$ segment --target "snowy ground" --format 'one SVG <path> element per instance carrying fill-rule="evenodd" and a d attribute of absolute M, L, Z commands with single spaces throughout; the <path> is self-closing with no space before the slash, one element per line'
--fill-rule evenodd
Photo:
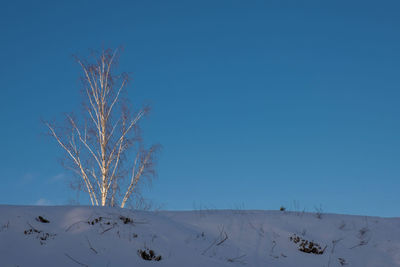
<path fill-rule="evenodd" d="M 230 210 L 219 211 L 161 212 L 141 212 L 110 208 L 74 206 L 47 207 L 33 206 L 0 206 L 0 266 L 60 266 L 92 266 L 96 267 L 117 266 L 214 267 L 235 266 L 274 267 L 289 266 L 325 267 L 342 266 L 372 267 L 400 266 L 400 218 L 386 218 L 325 214 L 320 215 L 298 212 Z"/>

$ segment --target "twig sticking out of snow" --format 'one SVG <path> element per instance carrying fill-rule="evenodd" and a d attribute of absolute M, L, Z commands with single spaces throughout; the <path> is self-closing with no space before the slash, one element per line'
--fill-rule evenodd
<path fill-rule="evenodd" d="M 329 267 L 331 262 L 331 257 L 334 252 L 336 245 L 342 240 L 344 239 L 342 238 L 336 240 L 332 240 L 332 247 L 330 255 L 329 254 L 328 264 L 327 266 Z"/>
<path fill-rule="evenodd" d="M 78 264 L 82 266 L 89 267 L 89 265 L 82 263 L 73 258 L 69 255 L 66 253 L 63 254 L 73 261 Z"/>
<path fill-rule="evenodd" d="M 322 219 L 323 211 L 321 204 L 319 207 L 314 207 L 315 209 L 315 217 L 319 219 Z"/>
<path fill-rule="evenodd" d="M 357 247 L 363 246 L 368 244 L 368 240 L 361 240 L 360 243 L 354 246 L 349 248 L 349 249 L 353 249 Z"/>
<path fill-rule="evenodd" d="M 228 238 L 228 236 L 226 232 L 224 230 L 224 233 L 223 233 L 225 236 L 221 241 L 216 244 L 216 246 L 218 246 L 225 242 Z"/>
<path fill-rule="evenodd" d="M 99 254 L 98 253 L 92 246 L 87 236 L 85 236 L 88 242 L 90 248 L 95 254 Z"/>
<path fill-rule="evenodd" d="M 243 254 L 243 255 L 236 257 L 232 258 L 228 258 L 227 261 L 232 263 L 236 263 L 235 262 L 243 264 L 243 265 L 246 264 L 243 260 L 244 257 L 245 259 L 246 255 L 247 254 Z"/>
<path fill-rule="evenodd" d="M 228 235 L 227 234 L 224 230 L 224 226 L 223 225 L 219 235 L 210 245 L 210 246 L 205 249 L 202 254 L 203 255 L 210 249 L 214 246 L 218 246 L 222 244 L 228 239 Z"/>
<path fill-rule="evenodd" d="M 82 221 L 78 221 L 72 224 L 68 227 L 66 228 L 65 232 L 67 232 L 74 226 L 80 223 L 87 223 L 87 221 L 86 221 L 80 220 Z"/>
<path fill-rule="evenodd" d="M 0 227 L 0 232 L 5 231 L 3 230 L 8 229 L 9 225 L 10 222 L 8 220 L 8 222 Z"/>
<path fill-rule="evenodd" d="M 114 228 L 114 225 L 110 227 L 101 232 L 100 234 L 103 234 L 108 231 Z"/>
<path fill-rule="evenodd" d="M 265 233 L 264 228 L 263 230 L 263 225 L 259 225 L 261 226 L 258 228 L 257 228 L 250 222 L 248 223 L 251 228 L 255 230 L 260 237 L 264 237 Z"/>
<path fill-rule="evenodd" d="M 80 223 L 89 223 L 91 217 L 93 217 L 93 213 L 86 221 L 82 220 L 76 222 L 72 224 L 68 227 L 66 228 L 65 232 L 67 232 L 74 226 Z"/>
<path fill-rule="evenodd" d="M 367 221 L 367 226 L 360 229 L 359 232 L 358 238 L 360 239 L 360 242 L 356 245 L 352 247 L 348 248 L 350 249 L 353 249 L 357 247 L 363 246 L 368 244 L 371 238 L 367 238 L 367 233 L 369 232 L 368 223 Z"/>
<path fill-rule="evenodd" d="M 276 241 L 274 240 L 273 239 L 271 248 L 270 253 L 270 257 L 275 258 L 273 259 L 278 259 L 279 257 L 280 256 L 274 255 L 273 256 L 273 252 L 276 245 Z"/>

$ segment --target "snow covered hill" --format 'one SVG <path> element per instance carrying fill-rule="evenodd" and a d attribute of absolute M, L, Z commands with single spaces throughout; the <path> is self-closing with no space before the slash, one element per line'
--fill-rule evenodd
<path fill-rule="evenodd" d="M 400 266 L 400 218 L 387 218 L 294 212 L 230 210 L 217 211 L 209 210 L 182 212 L 163 211 L 159 212 L 143 212 L 121 209 L 78 206 L 0 206 L 0 266 L 8 267 L 45 266 L 81 266 L 102 267 L 111 266 L 208 267 L 242 266 L 267 267 L 295 266 L 316 267 L 352 266 L 369 267 Z"/>

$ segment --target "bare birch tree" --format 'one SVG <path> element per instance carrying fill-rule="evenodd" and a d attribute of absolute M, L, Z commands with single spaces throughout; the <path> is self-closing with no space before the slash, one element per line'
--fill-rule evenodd
<path fill-rule="evenodd" d="M 65 151 L 67 160 L 65 166 L 79 176 L 85 190 L 89 195 L 92 205 L 100 206 L 120 206 L 122 209 L 137 191 L 139 183 L 143 178 L 153 178 L 155 174 L 154 163 L 154 157 L 159 145 L 154 145 L 145 150 L 140 134 L 139 123 L 149 111 L 148 107 L 142 108 L 132 114 L 127 102 L 122 96 L 127 85 L 129 76 L 124 73 L 117 75 L 113 72 L 119 56 L 119 49 L 115 50 L 104 50 L 98 54 L 94 54 L 94 62 L 75 58 L 83 71 L 82 81 L 83 87 L 82 93 L 84 110 L 79 122 L 72 114 L 66 115 L 66 124 L 62 127 L 56 127 L 54 123 L 45 122 L 50 134 Z"/>

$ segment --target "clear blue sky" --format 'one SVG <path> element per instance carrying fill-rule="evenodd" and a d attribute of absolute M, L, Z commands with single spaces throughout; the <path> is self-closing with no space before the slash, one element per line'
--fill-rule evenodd
<path fill-rule="evenodd" d="M 73 111 L 80 107 L 79 81 L 80 69 L 72 59 L 71 54 L 86 56 L 89 48 L 125 46 L 125 50 L 121 56 L 120 70 L 131 72 L 134 79 L 128 93 L 134 103 L 152 103 L 153 112 L 144 125 L 144 135 L 147 141 L 162 143 L 163 150 L 159 157 L 159 176 L 145 196 L 168 209 L 218 208 L 277 209 L 282 205 L 312 211 L 321 205 L 326 212 L 389 216 L 400 216 L 400 21 L 398 1 L 232 1 L 11 1 L 3 2 L 0 11 L 0 79 L 1 83 L 0 130 L 0 204 L 65 204 L 77 194 L 68 188 L 67 182 L 71 175 L 57 163 L 63 152 L 47 135 L 40 119 L 61 119 L 64 112 Z"/>

